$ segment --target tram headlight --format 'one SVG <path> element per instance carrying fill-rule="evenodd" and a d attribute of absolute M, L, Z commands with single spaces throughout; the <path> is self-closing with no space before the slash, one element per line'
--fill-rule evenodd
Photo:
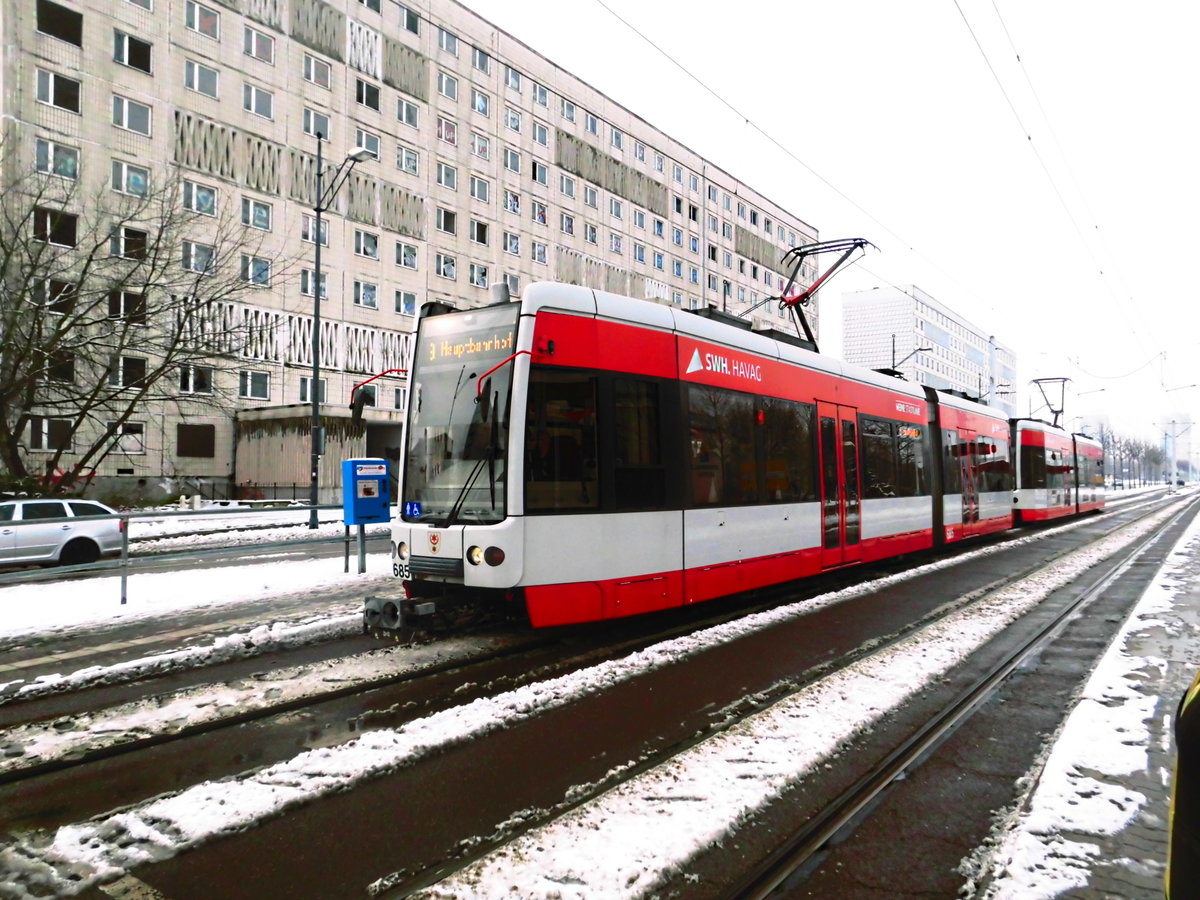
<path fill-rule="evenodd" d="M 472 565 L 477 566 L 486 562 L 488 565 L 493 567 L 501 565 L 505 559 L 505 552 L 500 548 L 495 546 L 491 546 L 485 549 L 476 546 L 472 546 L 468 548 L 466 555 L 467 561 Z"/>
<path fill-rule="evenodd" d="M 401 541 L 396 546 L 396 551 L 397 555 L 400 560 L 407 560 L 409 557 L 409 548 L 406 542 Z"/>

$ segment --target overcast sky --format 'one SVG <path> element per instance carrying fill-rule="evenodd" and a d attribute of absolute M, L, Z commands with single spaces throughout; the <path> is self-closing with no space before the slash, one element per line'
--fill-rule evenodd
<path fill-rule="evenodd" d="M 577 0 L 566 7 L 537 0 L 464 0 L 465 5 L 818 228 L 822 239 L 864 236 L 877 246 L 855 270 L 840 274 L 822 295 L 824 351 L 840 350 L 840 293 L 885 284 L 915 284 L 1018 352 L 1020 413 L 1030 412 L 1031 378 L 1071 378 L 1064 423 L 1080 415 L 1106 411 L 1119 431 L 1155 440 L 1200 399 L 1200 373 L 1200 312 L 1193 297 L 1192 261 L 1200 229 L 1194 90 L 1200 82 L 1200 60 L 1192 46 L 1200 24 L 1200 6 L 1152 1 L 1135 15 L 1112 0 L 948 0 L 831 2 L 740 0 L 737 4 L 651 0 Z"/>

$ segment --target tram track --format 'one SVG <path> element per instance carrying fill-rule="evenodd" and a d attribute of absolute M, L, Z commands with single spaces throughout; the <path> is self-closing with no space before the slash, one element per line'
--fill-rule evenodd
<path fill-rule="evenodd" d="M 558 634 L 534 655 L 514 651 L 506 660 L 480 661 L 478 665 L 453 665 L 438 674 L 386 687 L 341 686 L 337 696 L 319 704 L 307 703 L 159 741 L 129 745 L 106 755 L 68 760 L 69 764 L 0 787 L 0 805 L 9 817 L 0 825 L 9 830 L 48 829 L 77 818 L 86 818 L 128 801 L 130 797 L 165 794 L 201 779 L 218 779 L 283 758 L 307 748 L 333 745 L 376 729 L 394 729 L 423 716 L 553 678 L 568 672 L 634 653 L 640 648 L 667 638 L 668 629 L 646 627 L 631 634 L 595 627 Z M 641 745 L 634 762 L 621 767 L 622 779 L 644 772 L 744 720 L 784 696 L 810 684 L 930 622 L 931 611 L 884 639 L 875 637 L 852 652 L 817 661 L 791 679 L 755 690 L 751 698 L 737 697 L 701 713 L 702 728 L 689 727 L 687 736 L 671 735 Z M 615 786 L 612 778 L 597 777 L 574 786 L 566 803 L 532 805 L 545 812 L 519 817 L 519 827 L 497 829 L 493 839 L 472 838 L 470 860 L 462 857 L 461 837 L 441 852 L 426 856 L 419 865 L 406 867 L 397 882 L 380 884 L 384 894 L 399 894 L 441 877 L 533 827 L 581 806 Z M 719 619 L 733 620 L 783 601 L 775 595 L 761 602 L 752 599 L 735 610 L 671 625 L 679 635 L 710 627 Z M 1132 510 L 1107 522 L 1096 516 L 1082 523 L 1107 532 L 1135 514 Z M 970 601 L 959 597 L 953 604 L 939 604 L 940 615 L 949 614 Z M 814 592 L 832 586 L 830 581 L 804 585 Z M 989 582 L 967 594 L 974 596 L 997 586 Z M 52 795 L 59 799 L 54 809 L 38 798 Z M 1041 566 L 1061 553 L 1040 554 Z"/>

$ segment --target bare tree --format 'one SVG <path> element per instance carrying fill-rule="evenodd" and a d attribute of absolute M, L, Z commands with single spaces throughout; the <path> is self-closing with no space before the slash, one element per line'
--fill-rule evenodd
<path fill-rule="evenodd" d="M 0 464 L 12 479 L 38 481 L 43 490 L 68 490 L 120 446 L 133 417 L 159 414 L 181 396 L 225 406 L 212 378 L 215 371 L 235 359 L 250 335 L 230 305 L 284 276 L 288 262 L 262 249 L 266 232 L 245 227 L 233 209 L 216 210 L 215 191 L 183 180 L 177 171 L 155 184 L 145 169 L 115 164 L 111 182 L 85 189 L 68 168 L 60 173 L 56 160 L 38 159 L 37 171 L 6 174 L 0 184 L 0 421 Z"/>

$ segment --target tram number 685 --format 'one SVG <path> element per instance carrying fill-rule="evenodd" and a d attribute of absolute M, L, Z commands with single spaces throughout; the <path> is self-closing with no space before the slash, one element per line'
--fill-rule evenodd
<path fill-rule="evenodd" d="M 411 579 L 411 571 L 409 565 L 406 563 L 393 563 L 393 576 L 403 579 Z"/>

